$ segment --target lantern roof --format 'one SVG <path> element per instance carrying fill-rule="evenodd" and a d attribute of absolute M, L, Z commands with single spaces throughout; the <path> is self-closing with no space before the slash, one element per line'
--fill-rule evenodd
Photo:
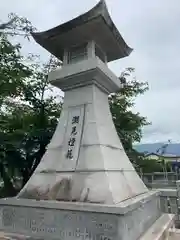
<path fill-rule="evenodd" d="M 133 51 L 126 43 L 113 22 L 109 14 L 105 1 L 101 0 L 96 6 L 89 11 L 65 23 L 53 28 L 46 31 L 40 32 L 33 32 L 32 35 L 36 41 L 38 43 L 48 51 L 62 61 L 63 60 L 64 50 L 93 40 L 104 52 L 106 54 L 108 62 L 122 58 L 127 56 Z"/>

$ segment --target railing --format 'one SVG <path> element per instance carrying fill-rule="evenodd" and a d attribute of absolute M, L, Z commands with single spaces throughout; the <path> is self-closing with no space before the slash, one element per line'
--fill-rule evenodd
<path fill-rule="evenodd" d="M 159 183 L 154 183 L 148 184 L 146 185 L 152 189 L 152 188 L 157 189 L 161 192 L 160 197 L 162 211 L 165 213 L 169 213 L 174 214 L 176 215 L 175 220 L 175 224 L 177 228 L 180 228 L 180 180 L 176 181 L 166 181 Z"/>
<path fill-rule="evenodd" d="M 161 199 L 161 207 L 163 212 L 167 213 L 171 213 L 176 215 L 175 222 L 176 227 L 179 228 L 180 228 L 180 188 L 179 183 L 180 185 L 180 181 L 178 181 L 177 186 L 178 184 L 177 189 L 159 189 L 161 192 L 160 201 Z"/>

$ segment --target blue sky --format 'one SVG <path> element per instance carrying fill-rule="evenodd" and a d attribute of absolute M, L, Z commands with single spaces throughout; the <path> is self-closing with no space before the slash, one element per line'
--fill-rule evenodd
<path fill-rule="evenodd" d="M 148 81 L 150 89 L 144 96 L 140 97 L 136 101 L 136 106 L 134 111 L 139 111 L 142 115 L 147 116 L 152 125 L 144 129 L 142 142 L 151 142 L 166 141 L 170 138 L 173 142 L 180 141 L 180 115 L 179 111 L 180 95 L 180 73 L 179 69 L 180 63 L 180 0 L 153 0 L 149 1 L 139 0 L 128 0 L 124 1 L 120 0 L 106 0 L 111 16 L 117 27 L 126 41 L 134 50 L 130 57 L 119 60 L 109 64 L 109 66 L 118 76 L 125 67 L 134 67 L 136 70 L 136 77 L 141 81 Z M 46 30 L 59 24 L 71 19 L 93 7 L 99 1 L 93 0 L 84 1 L 80 0 L 73 1 L 57 0 L 28 0 L 30 1 L 18 0 L 14 1 L 10 0 L 2 1 L 0 11 L 0 20 L 5 21 L 9 12 L 14 12 L 22 16 L 27 17 L 38 30 Z M 48 57 L 47 52 L 40 47 L 34 42 L 29 43 L 22 41 L 24 53 L 33 52 L 40 55 L 44 62 Z"/>

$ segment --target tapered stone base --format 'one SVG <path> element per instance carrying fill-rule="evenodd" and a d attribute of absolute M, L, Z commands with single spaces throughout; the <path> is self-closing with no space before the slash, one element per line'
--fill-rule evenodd
<path fill-rule="evenodd" d="M 143 193 L 147 192 L 148 190 L 134 169 L 125 152 L 117 134 L 114 126 L 109 108 L 108 99 L 108 95 L 95 85 L 91 85 L 71 90 L 65 93 L 64 104 L 59 124 L 48 148 L 37 169 L 27 184 L 17 197 L 21 198 L 42 199 L 69 201 L 75 201 L 96 203 L 109 204 L 117 204 L 124 200 L 129 199 Z"/>

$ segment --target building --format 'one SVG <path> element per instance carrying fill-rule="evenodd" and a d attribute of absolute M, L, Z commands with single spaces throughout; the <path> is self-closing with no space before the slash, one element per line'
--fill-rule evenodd
<path fill-rule="evenodd" d="M 145 157 L 148 157 L 150 159 L 160 161 L 158 160 L 163 160 L 167 162 L 180 162 L 180 156 L 173 154 L 163 154 L 163 155 L 155 153 L 149 153 L 145 155 L 147 156 Z"/>

